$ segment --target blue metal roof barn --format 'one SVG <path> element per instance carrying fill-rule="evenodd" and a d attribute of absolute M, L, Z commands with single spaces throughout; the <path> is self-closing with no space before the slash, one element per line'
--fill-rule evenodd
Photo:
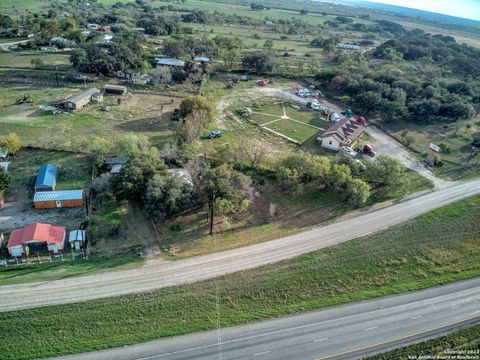
<path fill-rule="evenodd" d="M 36 180 L 35 185 L 35 191 L 51 191 L 55 190 L 57 173 L 57 169 L 56 165 L 52 164 L 45 164 L 40 167 Z"/>

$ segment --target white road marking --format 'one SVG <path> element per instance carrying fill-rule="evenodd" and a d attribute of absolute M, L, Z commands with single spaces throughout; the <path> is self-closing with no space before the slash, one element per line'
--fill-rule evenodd
<path fill-rule="evenodd" d="M 263 355 L 271 352 L 269 351 L 265 351 L 263 352 L 262 352 L 254 354 L 254 356 L 258 356 Z"/>
<path fill-rule="evenodd" d="M 372 327 L 364 329 L 365 331 L 369 331 L 375 329 L 377 329 L 379 327 L 377 326 L 373 327 Z"/>
<path fill-rule="evenodd" d="M 327 338 L 321 338 L 323 339 L 319 339 L 312 341 L 316 343 L 317 342 L 319 342 L 324 341 L 329 339 Z"/>
<path fill-rule="evenodd" d="M 421 315 L 419 316 L 411 317 L 410 319 L 412 320 L 417 319 L 423 317 Z"/>

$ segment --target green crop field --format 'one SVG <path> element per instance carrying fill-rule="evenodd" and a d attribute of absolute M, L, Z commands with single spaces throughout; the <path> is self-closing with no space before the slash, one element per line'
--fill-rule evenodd
<path fill-rule="evenodd" d="M 478 196 L 434 211 L 381 232 L 287 261 L 194 284 L 158 290 L 153 292 L 72 304 L 0 313 L 0 339 L 3 359 L 30 359 L 86 351 L 131 344 L 156 338 L 216 328 L 216 298 L 220 300 L 220 326 L 227 326 L 380 296 L 404 292 L 480 275 L 480 197 Z"/>

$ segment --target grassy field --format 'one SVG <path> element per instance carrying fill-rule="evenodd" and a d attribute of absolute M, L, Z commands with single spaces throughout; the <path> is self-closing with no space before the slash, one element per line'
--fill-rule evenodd
<path fill-rule="evenodd" d="M 480 325 L 476 325 L 465 329 L 459 330 L 453 333 L 430 340 L 397 349 L 366 358 L 369 360 L 400 360 L 412 357 L 416 358 L 421 355 L 427 355 L 438 358 L 442 358 L 444 356 L 446 358 L 458 355 L 466 358 L 470 355 L 472 359 L 475 359 L 478 353 L 476 352 L 480 347 Z M 448 354 L 445 354 L 447 350 L 452 351 Z M 473 351 L 469 354 L 467 351 Z M 462 351 L 466 351 L 466 353 L 461 353 Z"/>
<path fill-rule="evenodd" d="M 60 70 L 67 70 L 71 68 L 69 57 L 70 55 L 66 53 L 53 53 L 41 52 L 23 51 L 21 52 L 0 52 L 0 66 L 3 67 L 22 68 L 31 69 L 35 68 L 31 64 L 31 60 L 34 58 L 38 58 L 43 62 L 42 69 L 55 69 L 55 65 Z"/>
<path fill-rule="evenodd" d="M 296 141 L 297 143 L 302 144 L 318 132 L 330 126 L 330 123 L 324 121 L 319 118 L 319 113 L 308 109 L 296 106 L 284 101 L 275 100 L 258 103 L 251 105 L 253 112 L 247 119 L 253 123 L 274 131 Z M 241 115 L 243 110 L 237 109 L 236 113 Z"/>
<path fill-rule="evenodd" d="M 0 285 L 7 285 L 43 281 L 51 281 L 76 276 L 96 274 L 116 270 L 121 270 L 134 268 L 144 264 L 144 260 L 132 252 L 124 252 L 114 256 L 104 257 L 94 257 L 87 260 L 80 259 L 73 261 L 57 262 L 42 264 L 15 266 L 11 266 L 7 268 L 2 267 L 0 270 Z"/>
<path fill-rule="evenodd" d="M 169 114 L 181 99 L 152 94 L 129 94 L 122 98 L 122 104 L 117 106 L 117 96 L 105 96 L 103 104 L 90 104 L 79 111 L 66 114 L 53 115 L 41 109 L 41 105 L 51 105 L 57 103 L 67 96 L 72 94 L 81 89 L 69 88 L 34 87 L 26 86 L 5 86 L 0 89 L 0 132 L 4 133 L 13 132 L 17 133 L 25 145 L 49 148 L 64 149 L 73 149 L 85 137 L 94 135 L 107 137 L 111 139 L 126 133 L 144 134 L 156 145 L 160 147 L 171 138 L 175 124 L 169 120 Z M 25 96 L 29 95 L 29 101 L 21 105 L 15 105 L 15 101 Z M 99 109 L 105 105 L 112 105 L 112 111 L 104 112 Z"/>
<path fill-rule="evenodd" d="M 30 359 L 131 344 L 156 338 L 215 328 L 217 323 L 216 310 L 216 298 L 220 300 L 220 326 L 227 326 L 329 306 L 428 287 L 480 275 L 480 197 L 477 196 L 429 213 L 387 230 L 334 247 L 302 256 L 295 259 L 190 285 L 164 289 L 153 292 L 67 305 L 0 313 L 0 338 L 3 359 Z"/>

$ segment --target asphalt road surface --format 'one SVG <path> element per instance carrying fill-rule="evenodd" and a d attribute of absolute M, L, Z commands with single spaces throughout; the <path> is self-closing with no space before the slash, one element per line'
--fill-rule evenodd
<path fill-rule="evenodd" d="M 424 213 L 476 194 L 480 194 L 480 179 L 455 183 L 448 187 L 440 189 L 412 199 L 397 203 L 387 207 L 305 232 L 271 241 L 227 251 L 175 261 L 166 261 L 148 265 L 140 268 L 46 282 L 0 286 L 0 311 L 75 302 L 139 292 L 144 292 L 160 288 L 195 282 L 239 271 L 253 268 L 291 258 L 320 249 L 332 246 L 366 235 L 412 218 Z"/>
<path fill-rule="evenodd" d="M 480 323 L 480 278 L 474 279 L 396 296 L 376 299 L 314 312 L 228 328 L 159 340 L 126 347 L 64 357 L 65 360 L 91 360 L 95 359 L 110 360 L 179 360 L 194 359 L 198 360 L 217 359 L 295 360 L 312 359 L 354 359 L 441 335 L 467 325 Z"/>

